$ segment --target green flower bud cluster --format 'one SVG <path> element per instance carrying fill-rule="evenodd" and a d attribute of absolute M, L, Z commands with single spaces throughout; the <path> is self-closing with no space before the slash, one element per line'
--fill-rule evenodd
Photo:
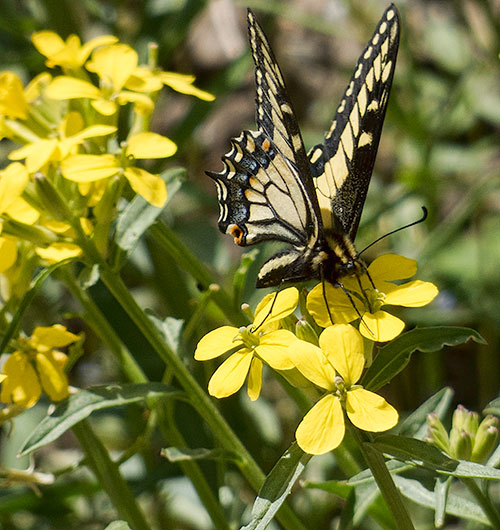
<path fill-rule="evenodd" d="M 460 404 L 454 412 L 452 419 L 452 425 L 448 433 L 436 413 L 428 414 L 427 421 L 429 429 L 428 440 L 453 458 L 481 463 L 486 462 L 498 444 L 498 418 L 488 414 L 479 424 L 479 416 L 477 412 L 469 411 Z"/>

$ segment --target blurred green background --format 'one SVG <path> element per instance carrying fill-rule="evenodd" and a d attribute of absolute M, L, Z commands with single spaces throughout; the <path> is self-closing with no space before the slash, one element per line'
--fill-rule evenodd
<path fill-rule="evenodd" d="M 446 384 L 454 388 L 456 402 L 476 411 L 499 394 L 500 382 L 500 230 L 500 4 L 498 0 L 398 1 L 402 24 L 402 37 L 394 81 L 378 156 L 357 241 L 358 250 L 386 232 L 418 218 L 424 204 L 431 214 L 426 222 L 392 236 L 371 249 L 371 258 L 388 250 L 419 260 L 419 278 L 436 282 L 441 295 L 427 308 L 401 311 L 409 325 L 456 325 L 474 327 L 488 340 L 488 347 L 473 343 L 434 354 L 415 354 L 409 367 L 385 392 L 403 415 Z M 144 62 L 149 41 L 159 44 L 159 65 L 165 70 L 196 74 L 196 85 L 217 95 L 216 102 L 208 103 L 164 90 L 153 119 L 153 129 L 172 138 L 179 146 L 178 154 L 167 165 L 186 167 L 188 177 L 167 207 L 162 217 L 199 259 L 213 268 L 222 285 L 229 290 L 243 250 L 217 231 L 218 208 L 213 184 L 203 171 L 221 169 L 220 157 L 229 150 L 229 138 L 255 126 L 253 70 L 246 37 L 245 7 L 252 7 L 269 36 L 298 115 L 307 148 L 322 141 L 358 57 L 386 6 L 385 2 L 361 0 L 268 1 L 135 0 L 128 1 L 2 0 L 0 19 L 0 68 L 16 71 L 25 83 L 45 68 L 42 56 L 31 46 L 30 33 L 48 28 L 65 37 L 74 32 L 84 41 L 100 34 L 113 34 L 138 50 Z M 0 525 L 2 529 L 102 528 L 116 516 L 92 477 L 82 470 L 66 474 L 39 496 L 25 488 L 5 484 L 0 491 Z M 141 452 L 129 459 L 123 469 L 158 528 L 211 528 L 205 514 L 178 468 L 157 456 L 163 442 L 155 435 Z M 272 378 L 264 387 L 263 398 L 250 405 L 244 392 L 220 403 L 222 411 L 266 472 L 291 442 L 299 414 L 279 384 Z M 150 307 L 160 316 L 187 320 L 196 314 L 201 294 L 195 282 L 145 238 L 124 271 L 125 279 L 143 307 Z M 27 315 L 26 327 L 64 322 L 73 332 L 86 331 L 85 355 L 72 371 L 72 384 L 80 387 L 123 379 L 118 367 L 79 316 L 80 308 L 56 281 L 50 281 Z M 90 292 L 151 378 L 157 379 L 163 368 L 101 284 Z M 120 451 L 130 446 L 143 431 L 147 417 L 141 407 L 131 408 L 93 417 L 97 431 L 110 448 Z M 0 463 L 6 467 L 26 467 L 28 463 L 15 458 L 16 450 L 47 409 L 43 402 L 16 420 L 13 431 L 3 430 Z M 204 386 L 212 369 L 191 360 L 195 344 L 204 333 L 226 322 L 211 304 L 197 315 L 182 343 L 182 353 Z M 307 491 L 295 509 L 316 528 L 326 528 L 337 507 L 328 496 Z M 37 467 L 57 470 L 74 462 L 77 448 L 69 435 L 37 454 Z M 224 475 L 226 502 L 236 522 L 254 497 L 229 466 Z M 213 447 L 213 441 L 192 410 L 186 406 L 175 410 L 180 427 L 192 447 Z M 261 245 L 259 256 L 249 272 L 243 300 L 254 304 L 264 294 L 253 289 L 257 268 L 277 247 Z M 332 457 L 316 458 L 307 469 L 316 479 L 341 476 Z M 205 466 L 215 488 L 222 469 L 209 465 Z M 3 140 L 0 149 L 5 164 L 10 145 Z"/>

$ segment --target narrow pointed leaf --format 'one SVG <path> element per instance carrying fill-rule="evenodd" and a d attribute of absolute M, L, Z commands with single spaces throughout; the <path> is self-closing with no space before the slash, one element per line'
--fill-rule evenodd
<path fill-rule="evenodd" d="M 471 339 L 481 344 L 485 344 L 485 340 L 475 330 L 467 328 L 442 326 L 438 327 L 418 328 L 404 333 L 385 346 L 381 348 L 373 363 L 362 378 L 362 384 L 367 390 L 375 391 L 382 387 L 405 368 L 409 361 L 412 353 L 417 350 L 424 352 L 432 352 L 441 350 L 445 346 L 453 346 L 464 343 Z"/>
<path fill-rule="evenodd" d="M 275 515 L 278 510 L 286 499 L 291 489 L 305 467 L 311 456 L 306 454 L 294 443 L 290 447 L 279 460 L 267 477 L 254 503 L 252 510 L 252 518 L 249 524 L 241 528 L 241 530 L 262 530 L 266 528 Z"/>
<path fill-rule="evenodd" d="M 110 385 L 95 387 L 87 390 L 83 390 L 71 396 L 57 405 L 53 413 L 42 420 L 28 438 L 20 450 L 20 456 L 26 455 L 43 446 L 55 440 L 74 425 L 86 418 L 94 411 L 144 401 L 150 398 L 179 394 L 179 391 L 161 383 L 142 383 L 140 384 Z"/>

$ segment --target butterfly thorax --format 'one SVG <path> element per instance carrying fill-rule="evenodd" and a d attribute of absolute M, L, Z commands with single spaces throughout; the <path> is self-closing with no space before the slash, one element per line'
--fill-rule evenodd
<path fill-rule="evenodd" d="M 338 233 L 327 229 L 324 234 L 325 238 L 321 244 L 323 248 L 321 253 L 324 257 L 320 265 L 321 269 L 319 275 L 319 279 L 323 279 L 333 284 L 338 283 L 341 278 L 347 276 L 356 275 L 360 276 L 365 272 L 366 266 L 362 260 L 358 258 L 356 250 L 353 243 L 349 237 L 345 234 Z"/>

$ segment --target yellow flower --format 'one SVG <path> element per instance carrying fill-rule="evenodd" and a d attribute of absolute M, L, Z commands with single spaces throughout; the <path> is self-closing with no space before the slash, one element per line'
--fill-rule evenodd
<path fill-rule="evenodd" d="M 73 34 L 68 37 L 65 42 L 58 34 L 51 31 L 42 31 L 32 34 L 32 41 L 37 50 L 47 58 L 46 65 L 52 68 L 56 66 L 60 66 L 64 69 L 75 70 L 82 66 L 88 58 L 91 52 L 97 47 L 111 44 L 117 41 L 117 37 L 108 35 L 94 38 L 82 46 L 79 37 Z"/>
<path fill-rule="evenodd" d="M 107 125 L 95 125 L 83 128 L 83 120 L 81 116 L 78 112 L 69 112 L 58 126 L 57 137 L 47 138 L 41 138 L 20 148 L 10 152 L 8 156 L 9 160 L 21 160 L 26 159 L 26 168 L 30 174 L 42 169 L 49 162 L 60 162 L 76 149 L 80 145 L 90 138 L 95 138 L 109 135 L 116 132 L 116 127 Z"/>
<path fill-rule="evenodd" d="M 18 76 L 12 72 L 8 71 L 4 71 L 0 73 L 0 113 L 11 118 L 27 119 L 29 107 L 25 96 L 22 83 Z"/>
<path fill-rule="evenodd" d="M 196 360 L 203 361 L 212 359 L 229 352 L 236 350 L 230 357 L 226 359 L 213 375 L 208 386 L 209 393 L 215 397 L 220 398 L 230 396 L 239 390 L 243 384 L 248 374 L 248 394 L 251 400 L 256 400 L 260 393 L 262 381 L 262 360 L 276 370 L 290 370 L 294 367 L 287 355 L 287 347 L 297 339 L 291 331 L 279 329 L 280 320 L 293 313 L 298 303 L 298 292 L 296 288 L 292 287 L 281 291 L 277 295 L 273 293 L 265 296 L 258 305 L 255 312 L 254 322 L 250 326 L 240 328 L 225 326 L 212 331 L 203 337 L 199 342 L 194 356 Z"/>
<path fill-rule="evenodd" d="M 55 348 L 64 347 L 77 341 L 79 337 L 70 332 L 62 325 L 55 325 L 48 327 L 36 327 L 30 338 L 17 340 L 19 347 L 7 360 L 3 368 L 3 375 L 7 377 L 2 383 L 0 398 L 3 403 L 13 403 L 26 408 L 32 407 L 39 399 L 43 390 L 52 401 L 60 401 L 68 397 L 68 381 L 64 369 L 67 360 L 67 356 Z"/>
<path fill-rule="evenodd" d="M 383 342 L 391 340 L 401 333 L 404 328 L 404 322 L 381 308 L 387 305 L 398 305 L 406 307 L 421 307 L 431 302 L 439 292 L 434 283 L 416 280 L 398 285 L 391 282 L 407 279 L 417 272 L 417 261 L 393 254 L 386 254 L 375 259 L 368 268 L 368 273 L 359 278 L 355 277 L 342 278 L 343 287 L 350 293 L 350 300 L 342 288 L 327 283 L 315 286 L 308 295 L 307 308 L 320 326 L 327 327 L 334 323 L 349 323 L 362 316 L 359 328 L 361 334 L 370 340 Z M 325 296 L 328 301 L 329 311 L 325 304 Z"/>
<path fill-rule="evenodd" d="M 0 273 L 2 273 L 14 265 L 17 259 L 18 254 L 17 245 L 17 240 L 12 237 L 8 237 L 0 236 Z"/>
<path fill-rule="evenodd" d="M 142 132 L 130 138 L 122 153 L 115 155 L 108 154 L 100 155 L 92 155 L 84 154 L 70 156 L 62 162 L 61 169 L 63 176 L 69 180 L 80 183 L 86 183 L 93 182 L 123 174 L 134 191 L 140 195 L 151 204 L 158 207 L 162 207 L 168 195 L 164 181 L 157 175 L 152 174 L 145 170 L 132 165 L 136 159 L 143 159 L 162 158 L 172 156 L 176 151 L 177 147 L 171 140 L 158 134 L 150 132 Z"/>
<path fill-rule="evenodd" d="M 21 196 L 28 182 L 28 173 L 24 165 L 15 162 L 10 164 L 4 169 L 0 171 L 0 216 L 7 216 L 22 223 L 29 224 L 35 223 L 40 214 L 26 202 Z"/>
<path fill-rule="evenodd" d="M 197 97 L 205 101 L 212 101 L 216 98 L 213 95 L 194 86 L 195 76 L 191 75 L 171 72 L 165 72 L 160 70 L 156 71 L 152 71 L 146 66 L 138 66 L 126 82 L 125 87 L 130 90 L 141 92 L 155 92 L 160 90 L 163 85 L 167 86 L 180 93 Z"/>
<path fill-rule="evenodd" d="M 342 441 L 345 433 L 344 409 L 351 422 L 360 429 L 372 432 L 380 432 L 392 428 L 398 421 L 398 412 L 380 396 L 356 384 L 361 377 L 365 362 L 363 338 L 355 328 L 346 324 L 337 324 L 324 329 L 319 338 L 319 347 L 307 342 L 298 340 L 289 347 L 289 356 L 296 368 L 308 379 L 326 392 L 305 416 L 296 431 L 297 442 L 302 450 L 310 454 L 322 454 L 337 448 Z"/>

